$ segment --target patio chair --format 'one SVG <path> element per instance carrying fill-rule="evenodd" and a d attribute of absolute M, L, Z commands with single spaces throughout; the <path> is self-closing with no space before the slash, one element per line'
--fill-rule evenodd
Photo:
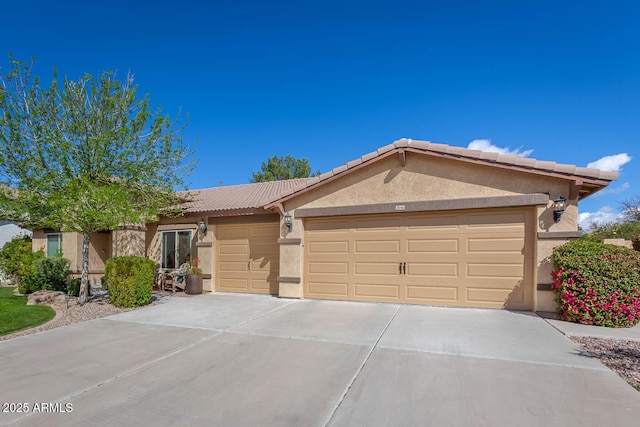
<path fill-rule="evenodd" d="M 188 263 L 183 263 L 178 269 L 164 274 L 163 283 L 163 289 L 165 290 L 168 288 L 175 293 L 176 289 L 185 290 L 186 286 L 186 271 L 188 267 Z"/>

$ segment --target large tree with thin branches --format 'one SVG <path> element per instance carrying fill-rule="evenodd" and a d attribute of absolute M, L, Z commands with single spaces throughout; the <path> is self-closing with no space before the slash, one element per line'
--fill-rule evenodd
<path fill-rule="evenodd" d="M 174 190 L 185 188 L 185 179 L 193 171 L 193 152 L 182 140 L 181 132 L 186 124 L 180 125 L 179 118 L 173 121 L 159 109 L 152 110 L 148 96 L 139 97 L 131 75 L 120 81 L 110 71 L 95 77 L 87 74 L 75 80 L 57 78 L 55 70 L 50 84 L 46 88 L 32 73 L 34 61 L 28 63 L 16 61 L 10 56 L 7 72 L 0 71 L 0 216 L 32 228 L 50 228 L 66 232 L 77 232 L 83 235 L 80 303 L 84 303 L 87 298 L 90 237 L 92 232 L 111 230 L 123 225 L 144 223 L 157 219 L 159 214 L 179 214 L 180 199 Z"/>

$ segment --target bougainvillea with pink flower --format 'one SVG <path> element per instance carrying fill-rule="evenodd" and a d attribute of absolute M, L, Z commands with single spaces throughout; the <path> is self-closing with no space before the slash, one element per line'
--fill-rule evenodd
<path fill-rule="evenodd" d="M 567 243 L 554 249 L 553 256 L 555 269 L 552 273 L 553 282 L 552 287 L 559 305 L 559 312 L 563 320 L 592 325 L 612 327 L 630 327 L 640 322 L 640 253 L 624 247 L 578 240 Z"/>

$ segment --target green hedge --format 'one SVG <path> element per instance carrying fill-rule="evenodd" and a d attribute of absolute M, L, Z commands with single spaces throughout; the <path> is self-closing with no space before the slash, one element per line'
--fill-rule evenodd
<path fill-rule="evenodd" d="M 40 288 L 44 290 L 49 290 L 67 292 L 67 277 L 70 272 L 69 268 L 70 264 L 70 260 L 60 257 L 52 257 L 35 260 L 35 267 L 39 282 Z"/>
<path fill-rule="evenodd" d="M 585 234 L 580 238 L 583 240 L 602 243 L 603 239 L 614 239 L 619 238 L 628 240 L 632 240 L 634 236 L 640 232 L 640 222 L 625 222 L 621 223 L 609 223 L 601 224 L 594 230 Z"/>
<path fill-rule="evenodd" d="M 155 275 L 155 263 L 151 260 L 143 257 L 125 256 L 108 259 L 105 264 L 105 274 L 104 279 L 108 287 L 109 296 L 112 304 L 118 307 L 133 307 L 145 305 L 150 302 L 152 294 L 153 283 Z"/>
<path fill-rule="evenodd" d="M 553 287 L 561 316 L 565 320 L 585 324 L 612 327 L 630 327 L 640 322 L 640 253 L 621 246 L 579 240 L 567 243 L 555 249 L 553 255 L 555 269 L 552 274 L 553 278 Z"/>

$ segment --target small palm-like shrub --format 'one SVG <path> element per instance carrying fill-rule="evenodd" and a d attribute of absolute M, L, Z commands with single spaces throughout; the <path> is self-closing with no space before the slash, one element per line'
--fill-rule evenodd
<path fill-rule="evenodd" d="M 108 290 L 111 303 L 118 307 L 133 307 L 145 305 L 150 302 L 152 294 L 153 283 L 155 275 L 155 263 L 151 260 L 143 257 L 125 256 L 108 259 L 105 265 L 105 273 L 104 280 L 108 286 Z"/>
<path fill-rule="evenodd" d="M 630 327 L 640 322 L 640 253 L 624 247 L 580 240 L 566 243 L 554 250 L 553 255 L 555 269 L 552 273 L 553 279 L 552 288 L 556 295 L 560 314 L 564 320 L 585 324 L 612 327 Z"/>

